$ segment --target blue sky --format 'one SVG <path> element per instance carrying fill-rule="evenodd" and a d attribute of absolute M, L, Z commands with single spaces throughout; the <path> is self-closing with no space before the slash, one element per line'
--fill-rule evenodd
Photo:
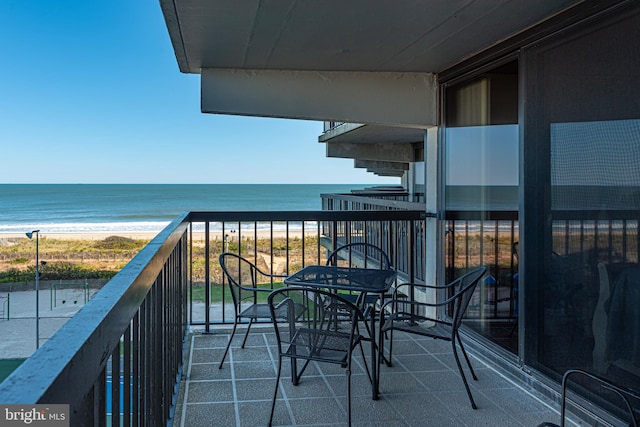
<path fill-rule="evenodd" d="M 331 183 L 398 184 L 400 179 L 382 178 L 353 167 L 353 159 L 326 159 L 324 145 L 316 141 L 323 127 L 320 122 L 213 115 L 200 113 L 200 75 L 187 75 L 179 72 L 158 0 L 65 1 L 37 0 L 3 0 L 0 4 L 0 38 L 2 57 L 0 72 L 0 183 Z"/>

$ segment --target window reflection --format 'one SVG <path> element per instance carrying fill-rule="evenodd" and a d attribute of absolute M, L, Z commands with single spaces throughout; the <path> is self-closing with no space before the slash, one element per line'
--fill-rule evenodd
<path fill-rule="evenodd" d="M 640 304 L 640 268 L 638 264 L 638 219 L 640 202 L 640 120 L 615 120 L 586 122 L 556 123 L 550 125 L 551 177 L 552 247 L 546 284 L 540 289 L 543 308 L 541 340 L 547 350 L 539 355 L 542 362 L 560 371 L 576 366 L 591 370 L 623 383 L 634 377 L 640 379 L 640 325 L 637 321 L 637 308 Z"/>
<path fill-rule="evenodd" d="M 471 268 L 481 265 L 488 266 L 488 273 L 477 288 L 468 309 L 465 324 L 496 343 L 513 352 L 517 352 L 518 284 L 518 199 L 519 166 L 518 85 L 518 63 L 513 62 L 501 66 L 470 81 L 448 88 L 446 92 L 445 164 L 446 253 L 447 281 L 455 279 Z"/>

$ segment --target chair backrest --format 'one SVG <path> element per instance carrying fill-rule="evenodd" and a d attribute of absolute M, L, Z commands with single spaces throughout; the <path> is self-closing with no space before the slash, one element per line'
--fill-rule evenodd
<path fill-rule="evenodd" d="M 241 301 L 241 290 L 240 286 L 248 288 L 255 288 L 257 285 L 257 275 L 262 272 L 252 263 L 246 259 L 234 253 L 224 252 L 219 257 L 219 262 L 224 274 L 227 279 L 228 284 L 233 300 L 235 306 Z"/>
<path fill-rule="evenodd" d="M 561 418 L 561 422 L 560 426 L 564 427 L 566 414 L 567 393 L 568 383 L 571 376 L 580 376 L 598 387 L 601 391 L 612 393 L 620 399 L 620 403 L 628 418 L 625 422 L 630 426 L 638 427 L 639 420 L 633 408 L 638 406 L 640 402 L 640 391 L 626 388 L 615 384 L 597 375 L 578 369 L 570 369 L 564 373 L 562 383 L 562 395 Z"/>
<path fill-rule="evenodd" d="M 460 326 L 464 315 L 467 309 L 476 287 L 479 281 L 488 269 L 484 266 L 473 269 L 446 286 L 454 289 L 454 295 L 449 298 L 450 301 L 454 303 L 452 319 L 453 331 L 455 332 Z"/>
<path fill-rule="evenodd" d="M 353 242 L 339 247 L 328 255 L 326 265 L 338 265 L 338 259 L 345 259 L 349 260 L 351 265 L 354 261 L 359 261 L 361 267 L 368 268 L 374 268 L 374 266 L 380 269 L 391 269 L 391 264 L 388 256 L 381 248 L 369 243 L 359 242 Z"/>
<path fill-rule="evenodd" d="M 353 342 L 358 320 L 364 320 L 360 311 L 355 305 L 338 294 L 317 288 L 289 286 L 272 291 L 269 295 L 268 302 L 279 346 L 282 352 L 283 345 L 291 344 L 293 339 L 302 330 L 306 331 L 310 336 L 321 337 L 322 342 L 315 343 L 311 342 L 296 349 L 300 357 L 337 362 L 332 358 L 337 356 L 340 360 L 351 353 L 351 346 L 343 346 L 346 341 Z M 336 318 L 342 321 L 349 319 L 351 327 L 335 330 L 335 324 Z M 318 350 L 319 345 L 323 350 L 315 356 L 313 350 Z"/>

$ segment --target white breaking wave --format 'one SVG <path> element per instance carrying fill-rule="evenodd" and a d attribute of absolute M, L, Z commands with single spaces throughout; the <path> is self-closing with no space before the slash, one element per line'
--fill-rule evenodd
<path fill-rule="evenodd" d="M 158 233 L 170 223 L 169 221 L 140 221 L 138 222 L 72 223 L 42 223 L 20 224 L 0 224 L 0 233 L 23 233 L 34 230 L 39 230 L 43 234 L 50 233 L 54 234 L 59 233 L 138 233 Z M 240 228 L 242 231 L 267 230 L 272 226 L 274 230 L 279 231 L 286 229 L 286 223 L 279 223 L 259 222 L 257 223 L 242 223 Z M 225 232 L 232 232 L 238 229 L 238 222 L 224 223 Z M 213 221 L 210 225 L 210 231 L 221 231 L 223 227 L 223 223 Z M 193 231 L 200 232 L 205 231 L 204 223 L 193 223 Z M 300 222 L 291 222 L 289 225 L 289 230 L 301 230 L 302 226 Z M 312 229 L 318 225 L 313 221 L 305 221 L 305 229 Z"/>

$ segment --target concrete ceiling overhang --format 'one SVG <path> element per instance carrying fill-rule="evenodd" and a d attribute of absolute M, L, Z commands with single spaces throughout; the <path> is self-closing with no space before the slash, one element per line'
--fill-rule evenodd
<path fill-rule="evenodd" d="M 377 0 L 275 0 L 160 0 L 161 5 L 180 70 L 185 73 L 199 73 L 204 69 L 407 72 L 436 73 L 540 22 L 581 1 L 573 0 L 404 0 L 389 1 Z"/>
<path fill-rule="evenodd" d="M 376 148 L 393 145 L 396 151 L 409 152 L 411 143 L 422 141 L 424 130 L 437 125 L 437 87 L 436 74 L 538 24 L 583 0 L 399 0 L 395 1 L 369 0 L 160 0 L 161 5 L 180 71 L 202 75 L 202 112 L 362 123 L 347 132 L 343 130 L 321 135 L 319 141 L 327 143 L 328 156 L 379 159 L 383 150 Z M 370 148 L 362 149 L 365 141 Z"/>
<path fill-rule="evenodd" d="M 202 77 L 202 111 L 212 113 L 325 120 L 427 129 L 437 124 L 437 90 L 436 73 L 536 24 L 581 1 L 577 0 L 401 0 L 394 1 L 370 0 L 160 0 L 161 5 L 180 70 L 185 73 L 200 73 Z"/>
<path fill-rule="evenodd" d="M 363 158 L 388 160 L 388 152 L 384 150 L 371 150 L 368 146 L 374 146 L 391 148 L 397 152 L 413 153 L 413 146 L 423 144 L 426 130 L 417 128 L 401 127 L 348 123 L 344 123 L 326 131 L 318 137 L 318 142 L 329 144 L 327 148 L 327 155 L 331 157 L 343 157 L 359 159 Z M 398 164 L 408 168 L 408 163 L 415 160 L 411 157 L 398 160 Z M 337 149 L 337 147 L 350 147 L 346 150 Z"/>
<path fill-rule="evenodd" d="M 201 111 L 208 113 L 229 114 L 314 120 L 377 124 L 404 127 L 427 128 L 435 125 L 437 118 L 437 87 L 435 75 L 431 73 L 372 72 L 346 71 L 313 71 L 218 69 L 206 68 L 201 71 Z"/>

